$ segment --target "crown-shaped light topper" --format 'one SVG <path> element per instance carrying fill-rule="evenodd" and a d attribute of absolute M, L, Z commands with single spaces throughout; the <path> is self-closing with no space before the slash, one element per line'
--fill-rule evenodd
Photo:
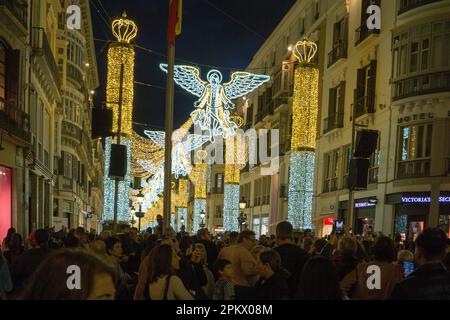
<path fill-rule="evenodd" d="M 317 52 L 317 44 L 312 41 L 308 38 L 307 39 L 306 37 L 301 40 L 297 42 L 293 51 L 294 54 L 301 64 L 302 63 L 310 63 L 316 54 Z"/>
<path fill-rule="evenodd" d="M 125 11 L 122 15 L 122 18 L 114 20 L 112 23 L 112 28 L 113 34 L 117 39 L 120 42 L 130 43 L 130 41 L 136 37 L 138 29 L 136 24 L 132 20 L 128 19 L 127 20 L 127 15 Z"/>

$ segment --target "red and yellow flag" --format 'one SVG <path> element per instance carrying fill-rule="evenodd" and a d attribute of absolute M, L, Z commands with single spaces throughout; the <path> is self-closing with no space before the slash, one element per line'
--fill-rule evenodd
<path fill-rule="evenodd" d="M 168 27 L 168 41 L 171 45 L 175 43 L 176 36 L 181 34 L 182 24 L 182 0 L 170 0 L 169 6 Z"/>

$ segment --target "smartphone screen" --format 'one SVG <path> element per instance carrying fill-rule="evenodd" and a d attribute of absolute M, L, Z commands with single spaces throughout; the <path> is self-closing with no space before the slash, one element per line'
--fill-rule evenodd
<path fill-rule="evenodd" d="M 405 278 L 409 276 L 414 270 L 414 263 L 406 261 L 403 264 L 404 272 L 404 276 Z"/>
<path fill-rule="evenodd" d="M 344 221 L 342 220 L 335 220 L 334 223 L 334 228 L 336 235 L 342 235 L 344 232 Z"/>

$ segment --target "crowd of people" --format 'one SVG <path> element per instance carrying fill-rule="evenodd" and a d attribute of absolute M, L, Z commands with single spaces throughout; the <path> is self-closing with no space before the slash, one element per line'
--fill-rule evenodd
<path fill-rule="evenodd" d="M 412 243 L 403 243 L 399 237 L 392 239 L 381 234 L 364 239 L 359 239 L 350 234 L 339 235 L 334 232 L 326 238 L 315 238 L 311 230 L 295 234 L 291 224 L 286 221 L 278 223 L 275 235 L 261 237 L 257 240 L 253 231 L 229 232 L 213 237 L 207 229 L 201 229 L 194 235 L 183 233 L 165 235 L 160 224 L 156 229 L 140 233 L 134 228 L 125 227 L 114 235 L 109 231 L 104 231 L 98 236 L 95 231 L 87 232 L 82 228 L 58 231 L 38 229 L 25 240 L 12 227 L 2 243 L 0 258 L 0 299 L 27 300 L 193 300 L 350 300 L 415 299 L 450 299 L 450 246 L 446 234 L 439 229 L 427 229 Z M 409 276 L 404 269 L 405 261 L 415 265 L 415 269 Z M 71 278 L 78 267 L 79 279 Z M 377 276 L 375 270 L 379 270 L 379 279 L 373 279 Z"/>

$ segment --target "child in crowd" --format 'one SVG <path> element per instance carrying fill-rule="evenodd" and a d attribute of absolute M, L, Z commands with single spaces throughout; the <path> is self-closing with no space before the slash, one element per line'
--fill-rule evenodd
<path fill-rule="evenodd" d="M 234 284 L 232 280 L 233 276 L 233 267 L 230 261 L 222 259 L 220 259 L 215 262 L 214 267 L 214 272 L 217 280 L 214 291 L 213 300 L 234 300 L 235 293 L 234 290 Z"/>

